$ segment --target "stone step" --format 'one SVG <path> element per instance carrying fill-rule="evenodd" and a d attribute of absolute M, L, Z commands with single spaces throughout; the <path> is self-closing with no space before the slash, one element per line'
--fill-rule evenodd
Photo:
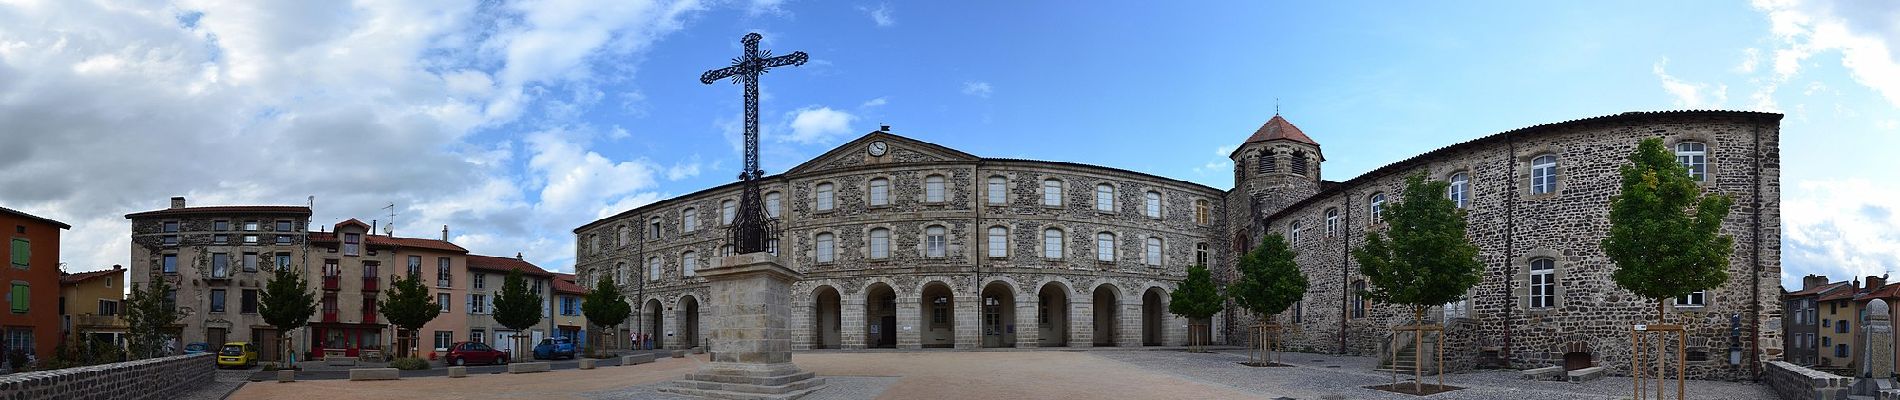
<path fill-rule="evenodd" d="M 697 373 L 688 373 L 684 379 L 691 381 L 697 381 L 772 386 L 783 385 L 788 383 L 810 379 L 814 377 L 816 373 L 807 371 L 788 375 L 758 377 Z"/>
<path fill-rule="evenodd" d="M 779 385 L 759 385 L 739 383 L 710 382 L 706 381 L 686 380 L 672 381 L 670 387 L 662 388 L 662 391 L 670 391 L 666 389 L 681 389 L 766 395 L 773 395 L 805 391 L 822 386 L 827 382 L 822 378 L 812 378 Z"/>
<path fill-rule="evenodd" d="M 820 389 L 810 388 L 778 394 L 768 394 L 715 390 L 700 389 L 679 387 L 663 387 L 659 391 L 697 397 L 728 400 L 788 400 L 801 398 Z"/>

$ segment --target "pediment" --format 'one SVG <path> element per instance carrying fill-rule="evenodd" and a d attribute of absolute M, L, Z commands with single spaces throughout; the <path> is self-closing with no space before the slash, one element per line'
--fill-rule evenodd
<path fill-rule="evenodd" d="M 943 146 L 881 131 L 875 131 L 837 147 L 788 171 L 787 175 L 799 175 L 831 170 L 873 165 L 912 163 L 929 163 L 942 162 L 977 161 L 979 157 Z M 884 145 L 882 155 L 874 155 L 872 149 L 874 142 Z"/>

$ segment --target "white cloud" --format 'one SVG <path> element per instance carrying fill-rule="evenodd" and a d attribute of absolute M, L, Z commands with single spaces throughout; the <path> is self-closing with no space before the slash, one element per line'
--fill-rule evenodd
<path fill-rule="evenodd" d="M 1755 0 L 1753 6 L 1768 15 L 1772 31 L 1781 41 L 1774 53 L 1773 65 L 1778 80 L 1784 82 L 1800 72 L 1803 62 L 1817 55 L 1839 53 L 1841 63 L 1856 81 L 1875 90 L 1895 106 L 1900 107 L 1900 60 L 1896 60 L 1892 41 L 1900 37 L 1900 3 L 1879 1 L 1820 0 Z"/>
<path fill-rule="evenodd" d="M 790 135 L 778 139 L 780 140 L 803 144 L 822 143 L 836 136 L 850 133 L 850 125 L 857 117 L 847 112 L 832 109 L 828 107 L 809 106 L 795 111 L 789 114 L 789 123 Z"/>
<path fill-rule="evenodd" d="M 962 89 L 963 94 L 986 98 L 990 96 L 993 91 L 991 84 L 987 82 L 979 81 L 966 81 Z"/>
<path fill-rule="evenodd" d="M 1675 106 L 1685 108 L 1719 108 L 1727 101 L 1727 85 L 1717 85 L 1712 89 L 1707 84 L 1684 81 L 1665 72 L 1668 58 L 1664 58 L 1653 65 L 1652 72 L 1661 82 L 1663 89 L 1675 98 Z"/>
<path fill-rule="evenodd" d="M 865 11 L 873 20 L 878 27 L 887 27 L 894 26 L 896 22 L 892 14 L 893 12 L 892 7 L 887 3 L 880 3 L 878 7 L 874 8 L 863 7 L 859 7 L 860 11 Z"/>
<path fill-rule="evenodd" d="M 883 106 L 889 103 L 886 97 L 878 97 L 865 102 L 860 105 L 860 108 L 867 108 Z"/>
<path fill-rule="evenodd" d="M 1744 50 L 1744 58 L 1735 68 L 1736 72 L 1744 74 L 1751 74 L 1756 70 L 1761 60 L 1761 51 L 1757 48 L 1749 48 Z"/>
<path fill-rule="evenodd" d="M 787 12 L 782 7 L 784 0 L 751 0 L 747 9 L 747 16 L 756 16 L 766 14 L 782 14 Z"/>
<path fill-rule="evenodd" d="M 1900 235 L 1900 210 L 1885 200 L 1900 196 L 1900 189 L 1859 179 L 1794 182 L 1785 192 L 1788 196 L 1782 203 L 1784 252 L 1783 256 L 1783 284 L 1798 285 L 1800 276 L 1808 274 L 1825 274 L 1836 280 L 1850 279 L 1855 276 L 1879 275 L 1889 272 L 1900 272 Z"/>
<path fill-rule="evenodd" d="M 691 159 L 679 162 L 668 168 L 666 173 L 667 179 L 675 181 L 698 176 L 700 173 L 702 164 L 700 156 L 696 154 L 689 158 Z"/>

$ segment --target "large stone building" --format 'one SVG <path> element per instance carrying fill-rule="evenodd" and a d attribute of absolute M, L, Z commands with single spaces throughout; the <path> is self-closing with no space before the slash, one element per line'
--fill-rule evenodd
<path fill-rule="evenodd" d="M 188 207 L 185 197 L 173 197 L 168 208 L 125 215 L 131 221 L 130 284 L 143 287 L 154 279 L 165 279 L 174 291 L 169 294 L 182 316 L 176 332 L 182 343 L 244 341 L 259 343 L 261 357 L 274 361 L 281 352 L 277 347 L 282 333 L 267 324 L 257 312 L 257 295 L 269 277 L 269 269 L 261 265 L 267 262 L 274 268 L 295 268 L 309 271 L 313 256 L 307 242 L 306 227 L 311 211 L 305 206 L 232 206 Z"/>
<path fill-rule="evenodd" d="M 1190 324 L 1166 312 L 1166 302 L 1190 264 L 1208 264 L 1220 280 L 1232 279 L 1236 258 L 1269 231 L 1289 235 L 1312 285 L 1303 300 L 1279 320 L 1299 327 L 1289 335 L 1294 347 L 1311 351 L 1378 355 L 1393 326 L 1409 323 L 1410 313 L 1396 306 L 1373 304 L 1352 294 L 1365 284 L 1349 256 L 1368 230 L 1383 229 L 1376 210 L 1402 190 L 1405 175 L 1420 173 L 1453 183 L 1452 197 L 1464 207 L 1486 271 L 1466 300 L 1433 310 L 1435 318 L 1449 317 L 1449 365 L 1531 367 L 1552 365 L 1626 367 L 1630 324 L 1654 320 L 1654 306 L 1611 283 L 1612 266 L 1597 245 L 1607 232 L 1608 199 L 1619 189 L 1617 170 L 1642 137 L 1662 137 L 1706 188 L 1736 199 L 1722 232 L 1736 237 L 1729 284 L 1674 301 L 1669 316 L 1690 326 L 1689 364 L 1693 377 L 1741 379 L 1756 375 L 1761 361 L 1780 358 L 1778 113 L 1682 111 L 1622 114 L 1542 125 L 1490 135 L 1421 154 L 1340 182 L 1321 180 L 1322 146 L 1277 114 L 1233 151 L 1234 187 L 1226 190 L 1137 172 L 1084 164 L 981 157 L 879 130 L 763 181 L 767 211 L 784 231 L 773 247 L 784 264 L 807 275 L 795 285 L 794 342 L 795 348 L 1121 346 L 1182 344 Z M 577 273 L 583 284 L 610 274 L 633 295 L 637 321 L 622 330 L 656 335 L 669 347 L 698 346 L 706 284 L 692 273 L 730 252 L 723 239 L 741 187 L 732 183 L 647 205 L 577 227 Z M 1216 316 L 1212 334 L 1239 344 L 1255 319 L 1236 311 Z"/>

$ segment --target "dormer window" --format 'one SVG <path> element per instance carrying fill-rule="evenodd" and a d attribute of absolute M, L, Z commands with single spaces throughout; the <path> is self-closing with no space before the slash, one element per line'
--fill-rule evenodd
<path fill-rule="evenodd" d="M 360 254 L 361 240 L 361 234 L 355 233 L 345 233 L 344 238 L 343 249 L 344 255 L 351 256 L 356 256 Z"/>

